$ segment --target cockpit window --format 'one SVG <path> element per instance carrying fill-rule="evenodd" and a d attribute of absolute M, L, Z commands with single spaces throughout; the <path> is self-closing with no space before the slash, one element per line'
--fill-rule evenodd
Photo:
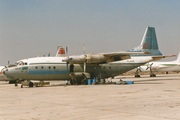
<path fill-rule="evenodd" d="M 20 61 L 16 63 L 16 64 L 20 66 L 23 65 L 28 65 L 28 63 L 27 62 Z"/>

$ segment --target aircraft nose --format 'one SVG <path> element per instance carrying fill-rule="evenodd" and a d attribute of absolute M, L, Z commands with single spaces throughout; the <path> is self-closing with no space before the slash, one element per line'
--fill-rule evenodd
<path fill-rule="evenodd" d="M 5 75 L 6 75 L 6 71 L 8 71 L 7 67 L 6 69 L 5 67 L 4 70 L 3 68 L 1 72 Z"/>

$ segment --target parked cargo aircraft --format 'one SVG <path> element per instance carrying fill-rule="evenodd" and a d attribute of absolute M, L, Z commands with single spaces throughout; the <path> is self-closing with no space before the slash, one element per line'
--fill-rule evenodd
<path fill-rule="evenodd" d="M 18 79 L 41 80 L 71 80 L 71 84 L 75 80 L 78 84 L 81 83 L 86 82 L 87 77 L 88 78 L 96 78 L 98 77 L 104 79 L 109 77 L 113 77 L 126 72 L 139 66 L 151 61 L 158 60 L 169 56 L 162 56 L 161 52 L 158 50 L 158 46 L 155 31 L 156 30 L 152 27 L 148 27 L 146 30 L 140 46 L 137 47 L 133 49 L 126 52 L 114 52 L 110 53 L 92 54 L 86 54 L 78 56 L 58 57 L 46 57 L 30 58 L 18 61 L 17 66 L 4 69 L 3 72 L 6 76 L 10 76 L 15 78 Z M 149 54 L 137 56 L 137 54 L 148 53 L 150 52 L 152 54 Z M 136 55 L 134 56 L 129 57 L 131 56 L 130 55 Z"/>
<path fill-rule="evenodd" d="M 157 76 L 153 73 L 156 72 L 167 72 L 165 73 L 172 72 L 179 72 L 180 70 L 180 51 L 177 58 L 177 60 L 164 62 L 152 62 L 146 63 L 146 64 L 134 69 L 128 72 L 135 72 L 136 70 L 136 74 L 135 77 L 140 77 L 139 73 L 138 75 L 139 70 L 141 72 L 150 72 L 150 77 L 154 77 Z"/>

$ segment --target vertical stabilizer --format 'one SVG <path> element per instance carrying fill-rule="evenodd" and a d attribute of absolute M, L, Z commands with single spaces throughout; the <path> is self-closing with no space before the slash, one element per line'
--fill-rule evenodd
<path fill-rule="evenodd" d="M 57 52 L 55 57 L 65 57 L 65 50 L 62 46 L 58 46 L 57 48 Z"/>
<path fill-rule="evenodd" d="M 180 63 L 180 51 L 177 57 L 177 62 Z"/>
<path fill-rule="evenodd" d="M 162 55 L 162 54 L 159 50 L 156 36 L 155 29 L 154 27 L 149 27 L 147 28 L 146 28 L 143 38 L 140 45 L 134 48 L 134 49 L 129 50 L 127 51 L 134 52 L 132 51 L 137 52 L 149 52 L 153 54 L 139 55 L 137 56 L 155 56 Z"/>

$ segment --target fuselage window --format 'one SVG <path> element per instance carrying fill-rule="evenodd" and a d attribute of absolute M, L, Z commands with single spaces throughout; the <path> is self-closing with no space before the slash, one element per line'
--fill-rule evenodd
<path fill-rule="evenodd" d="M 43 66 L 40 68 L 43 69 Z"/>
<path fill-rule="evenodd" d="M 35 68 L 38 69 L 38 67 Z"/>
<path fill-rule="evenodd" d="M 50 65 L 49 68 L 50 69 L 51 69 Z"/>
<path fill-rule="evenodd" d="M 54 68 L 55 69 L 56 69 L 55 65 Z"/>

